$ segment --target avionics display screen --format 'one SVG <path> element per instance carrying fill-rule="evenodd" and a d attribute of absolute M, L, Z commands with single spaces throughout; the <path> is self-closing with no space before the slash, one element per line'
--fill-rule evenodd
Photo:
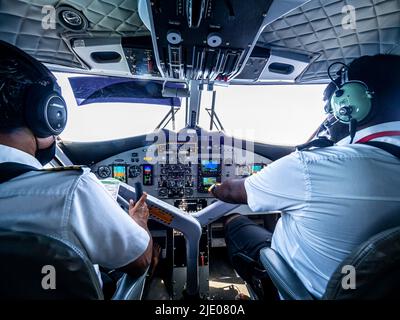
<path fill-rule="evenodd" d="M 145 164 L 147 165 L 143 165 L 143 185 L 144 185 L 148 186 L 153 185 L 153 166 L 149 164 Z"/>
<path fill-rule="evenodd" d="M 208 189 L 210 186 L 216 183 L 217 183 L 217 178 L 215 177 L 203 177 L 202 180 L 202 185 L 206 188 Z"/>
<path fill-rule="evenodd" d="M 252 173 L 256 173 L 260 171 L 264 168 L 264 165 L 262 164 L 253 164 L 251 169 Z"/>
<path fill-rule="evenodd" d="M 127 182 L 126 166 L 124 165 L 113 165 L 113 178 L 117 179 L 123 182 Z"/>
<path fill-rule="evenodd" d="M 201 166 L 200 168 L 202 173 L 205 174 L 209 174 L 218 173 L 220 170 L 220 163 L 215 161 L 206 160 L 202 160 L 201 162 Z"/>

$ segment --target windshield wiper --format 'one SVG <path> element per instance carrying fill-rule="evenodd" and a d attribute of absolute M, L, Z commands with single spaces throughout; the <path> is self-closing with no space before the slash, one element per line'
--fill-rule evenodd
<path fill-rule="evenodd" d="M 160 128 L 164 129 L 172 120 L 172 130 L 175 131 L 175 116 L 177 112 L 178 112 L 180 108 L 172 105 L 169 111 L 166 115 L 157 126 L 155 129 L 155 130 L 159 130 Z"/>
<path fill-rule="evenodd" d="M 212 99 L 212 103 L 211 108 L 205 108 L 210 117 L 210 131 L 214 130 L 213 129 L 213 126 L 215 126 L 218 131 L 225 131 L 223 126 L 220 120 L 215 111 L 215 105 L 216 95 L 216 91 L 213 91 Z"/>

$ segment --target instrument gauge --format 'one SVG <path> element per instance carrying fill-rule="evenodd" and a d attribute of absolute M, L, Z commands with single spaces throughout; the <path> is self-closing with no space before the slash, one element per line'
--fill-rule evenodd
<path fill-rule="evenodd" d="M 193 189 L 191 188 L 185 188 L 184 192 L 186 197 L 190 197 L 193 196 Z"/>
<path fill-rule="evenodd" d="M 111 175 L 111 170 L 109 166 L 100 166 L 97 171 L 97 173 L 99 177 L 104 179 L 110 177 Z"/>
<path fill-rule="evenodd" d="M 137 165 L 133 165 L 129 167 L 129 176 L 130 178 L 134 178 L 138 177 L 141 173 L 141 167 Z"/>

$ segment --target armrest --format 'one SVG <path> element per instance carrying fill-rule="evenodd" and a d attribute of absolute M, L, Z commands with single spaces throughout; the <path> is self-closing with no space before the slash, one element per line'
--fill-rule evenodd
<path fill-rule="evenodd" d="M 248 269 L 256 277 L 260 279 L 261 279 L 268 276 L 266 271 L 260 267 L 259 263 L 258 263 L 250 257 L 240 252 L 239 252 L 232 257 L 232 261 L 239 265 L 242 265 L 242 269 Z"/>
<path fill-rule="evenodd" d="M 137 278 L 132 277 L 126 274 L 123 275 L 120 280 L 118 280 L 116 292 L 115 292 L 111 300 L 141 300 L 144 288 L 146 276 L 147 276 L 147 270 L 143 275 Z"/>
<path fill-rule="evenodd" d="M 294 271 L 282 257 L 279 253 L 270 248 L 265 248 L 260 251 L 260 259 L 262 264 L 267 271 L 272 281 L 278 290 L 282 298 L 286 300 L 313 300 L 313 298 Z"/>

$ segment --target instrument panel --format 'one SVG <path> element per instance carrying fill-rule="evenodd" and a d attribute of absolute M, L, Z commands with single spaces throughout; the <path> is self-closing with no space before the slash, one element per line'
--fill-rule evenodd
<path fill-rule="evenodd" d="M 216 200 L 208 193 L 208 188 L 215 183 L 220 183 L 233 178 L 242 178 L 257 173 L 270 164 L 271 160 L 246 150 L 231 145 L 215 144 L 202 149 L 197 143 L 161 143 L 156 145 L 145 146 L 127 151 L 108 158 L 92 166 L 91 169 L 99 179 L 116 178 L 133 186 L 135 182 L 142 182 L 144 191 L 177 207 L 186 212 L 198 212 Z"/>

